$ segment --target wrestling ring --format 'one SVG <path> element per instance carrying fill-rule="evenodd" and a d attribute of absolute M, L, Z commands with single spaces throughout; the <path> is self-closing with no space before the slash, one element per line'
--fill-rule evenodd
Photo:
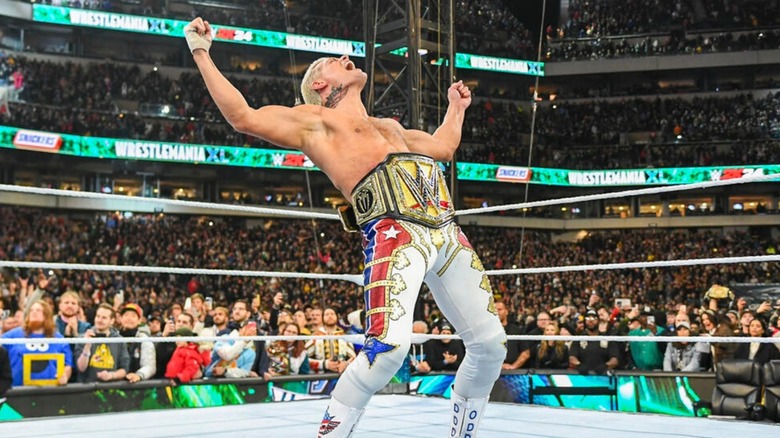
<path fill-rule="evenodd" d="M 327 396 L 301 400 L 192 409 L 175 409 L 20 419 L 16 421 L 0 421 L 0 437 L 102 437 L 109 433 L 114 437 L 245 436 L 296 437 L 314 435 L 327 404 Z M 614 412 L 497 402 L 491 402 L 481 422 L 479 437 L 642 437 L 647 436 L 694 437 L 729 436 L 733 434 L 772 436 L 780 431 L 777 424 L 630 412 Z M 356 437 L 418 437 L 445 436 L 447 432 L 449 402 L 447 398 L 407 394 L 380 393 L 374 396 L 355 432 Z M 348 275 L 185 268 L 0 261 L 0 267 L 207 275 L 288 278 L 311 278 L 349 281 L 362 286 L 362 275 Z M 667 268 L 683 266 L 742 263 L 778 263 L 780 255 L 754 256 L 534 268 L 487 271 L 490 276 L 533 274 L 553 272 L 640 268 Z M 545 205 L 553 205 L 614 197 L 636 196 L 643 193 L 684 190 L 773 179 L 778 176 L 759 177 L 695 184 L 689 186 L 646 189 L 461 211 L 461 215 Z M 154 199 L 149 201 L 211 208 L 230 209 L 255 214 L 327 219 L 337 219 L 337 215 L 283 211 L 264 208 Z M 49 195 L 97 198 L 127 198 L 110 195 L 0 185 L 0 191 L 19 192 L 36 195 Z M 598 340 L 627 341 L 628 337 L 556 336 L 557 340 Z M 655 343 L 675 340 L 708 341 L 703 338 L 654 337 Z M 304 339 L 308 337 L 256 336 L 253 340 L 288 339 Z M 446 336 L 441 335 L 413 335 L 413 343 Z M 538 340 L 549 338 L 542 336 L 510 336 L 510 339 Z M 720 342 L 745 342 L 745 338 L 718 338 Z M 176 340 L 216 340 L 216 338 L 180 338 Z M 172 342 L 170 338 L 150 338 L 154 342 Z M 74 342 L 73 339 L 51 339 L 52 342 Z M 2 340 L 5 345 L 26 340 Z M 98 342 L 112 342 L 109 338 Z M 760 342 L 773 342 L 771 338 Z"/>

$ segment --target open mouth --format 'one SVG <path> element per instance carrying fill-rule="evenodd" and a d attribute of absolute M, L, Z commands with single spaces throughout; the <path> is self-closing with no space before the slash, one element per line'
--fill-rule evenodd
<path fill-rule="evenodd" d="M 349 71 L 355 69 L 355 65 L 352 61 L 348 61 L 345 65 L 345 69 Z"/>

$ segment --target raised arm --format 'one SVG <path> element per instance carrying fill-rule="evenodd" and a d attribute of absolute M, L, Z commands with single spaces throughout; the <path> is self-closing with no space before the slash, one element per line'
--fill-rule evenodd
<path fill-rule="evenodd" d="M 227 122 L 237 131 L 257 137 L 283 147 L 299 149 L 315 141 L 311 137 L 325 132 L 320 114 L 321 108 L 313 105 L 304 105 L 293 108 L 282 106 L 270 105 L 257 109 L 251 108 L 242 94 L 225 77 L 214 64 L 209 54 L 212 38 L 212 29 L 208 22 L 199 17 L 185 27 L 185 37 L 194 59 L 209 92 Z"/>
<path fill-rule="evenodd" d="M 465 111 L 471 102 L 471 92 L 461 80 L 450 86 L 448 90 L 449 105 L 443 121 L 433 135 L 417 130 L 406 130 L 404 136 L 411 151 L 429 156 L 438 161 L 447 161 L 451 160 L 461 141 L 462 126 L 465 118 Z"/>

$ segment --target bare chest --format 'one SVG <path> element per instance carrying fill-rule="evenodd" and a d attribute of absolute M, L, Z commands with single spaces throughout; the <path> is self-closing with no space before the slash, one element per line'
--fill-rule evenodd
<path fill-rule="evenodd" d="M 352 143 L 365 143 L 367 147 L 381 149 L 385 149 L 389 152 L 396 152 L 409 150 L 403 134 L 403 128 L 397 123 L 391 120 L 370 118 L 368 119 L 359 119 L 351 120 L 346 130 L 337 132 L 350 140 L 347 140 Z"/>
<path fill-rule="evenodd" d="M 370 118 L 368 119 L 344 119 L 336 121 L 326 145 L 322 145 L 307 155 L 328 175 L 333 183 L 345 196 L 349 196 L 355 185 L 390 153 L 399 152 L 409 152 L 409 148 L 403 136 L 403 128 L 395 122 L 378 119 Z"/>

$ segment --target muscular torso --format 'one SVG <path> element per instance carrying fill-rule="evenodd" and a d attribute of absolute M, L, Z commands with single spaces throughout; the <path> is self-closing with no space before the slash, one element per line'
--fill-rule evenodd
<path fill-rule="evenodd" d="M 397 152 L 410 152 L 410 148 L 403 134 L 404 128 L 397 122 L 391 119 L 379 119 L 371 117 L 354 117 L 334 112 L 322 114 L 327 132 L 302 150 L 331 180 L 349 201 L 353 189 L 361 179 L 390 153 Z"/>

